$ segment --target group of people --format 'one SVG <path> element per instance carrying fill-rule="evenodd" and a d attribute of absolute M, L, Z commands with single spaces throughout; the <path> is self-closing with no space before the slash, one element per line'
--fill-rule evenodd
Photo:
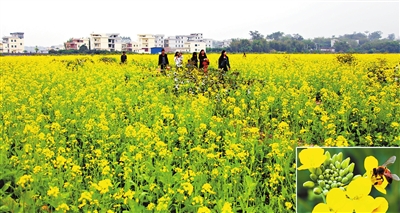
<path fill-rule="evenodd" d="M 199 54 L 197 56 L 197 52 L 193 52 L 192 56 L 188 61 L 187 67 L 197 68 L 202 69 L 206 74 L 208 71 L 209 59 L 208 59 L 206 54 L 204 50 L 201 50 Z M 219 56 L 218 64 L 218 68 L 223 70 L 226 71 L 230 70 L 230 67 L 229 58 L 226 54 L 226 50 L 222 50 L 220 58 Z M 159 64 L 161 70 L 165 70 L 169 67 L 169 63 L 167 55 L 165 52 L 165 49 L 162 49 L 160 56 L 159 54 L 158 66 Z M 174 61 L 177 69 L 183 69 L 183 56 L 181 52 L 176 52 L 174 57 Z"/>
<path fill-rule="evenodd" d="M 204 50 L 201 50 L 199 54 L 197 56 L 197 52 L 193 52 L 192 57 L 188 60 L 187 67 L 190 68 L 196 68 L 203 69 L 204 73 L 208 73 L 208 67 L 210 63 Z M 227 55 L 225 50 L 223 50 L 218 60 L 218 69 L 220 69 L 226 71 L 230 70 L 230 67 L 229 58 Z M 160 56 L 159 54 L 158 64 L 159 65 L 161 70 L 169 69 L 169 63 L 167 55 L 165 52 L 165 49 L 162 49 Z M 176 52 L 175 55 L 174 60 L 176 67 L 176 69 L 183 69 L 183 56 L 181 52 Z M 127 57 L 125 51 L 121 56 L 121 64 L 123 64 L 127 63 Z"/>

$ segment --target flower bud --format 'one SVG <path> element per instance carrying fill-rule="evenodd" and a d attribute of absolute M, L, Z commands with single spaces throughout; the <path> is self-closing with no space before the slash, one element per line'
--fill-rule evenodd
<path fill-rule="evenodd" d="M 315 185 L 316 184 L 312 181 L 305 181 L 307 182 L 303 183 L 303 187 L 310 188 L 310 189 L 314 187 Z"/>
<path fill-rule="evenodd" d="M 337 160 L 337 154 L 334 154 L 331 158 L 332 162 L 336 162 Z"/>
<path fill-rule="evenodd" d="M 342 168 L 339 173 L 340 176 L 343 177 L 348 173 L 345 173 L 345 172 Z"/>
<path fill-rule="evenodd" d="M 348 173 L 350 174 L 347 174 L 346 179 L 347 177 L 350 181 L 352 179 L 354 174 L 352 173 Z"/>
<path fill-rule="evenodd" d="M 340 169 L 341 167 L 341 163 L 337 161 L 336 160 L 335 165 L 336 169 Z"/>
<path fill-rule="evenodd" d="M 310 173 L 315 174 L 315 169 L 317 168 L 309 168 Z"/>
<path fill-rule="evenodd" d="M 349 173 L 349 167 L 347 167 L 344 169 L 344 173 L 347 174 Z"/>
<path fill-rule="evenodd" d="M 324 190 L 323 191 L 324 196 L 327 196 L 327 193 L 330 191 L 326 189 Z"/>
<path fill-rule="evenodd" d="M 330 189 L 332 187 L 328 184 L 326 184 L 325 188 L 328 189 Z"/>
<path fill-rule="evenodd" d="M 327 158 L 325 159 L 328 159 L 326 160 L 331 159 L 331 156 L 329 151 L 327 151 L 326 150 L 325 155 Z"/>
<path fill-rule="evenodd" d="M 353 177 L 352 180 L 354 180 L 360 177 L 361 177 L 361 175 L 357 175 Z"/>
<path fill-rule="evenodd" d="M 350 160 L 350 159 L 348 156 L 346 159 L 342 161 L 341 165 L 341 169 L 346 169 L 344 168 L 348 167 Z"/>
<path fill-rule="evenodd" d="M 345 184 L 350 180 L 346 177 L 344 177 L 341 182 L 344 184 Z"/>
<path fill-rule="evenodd" d="M 325 185 L 325 181 L 321 180 L 319 180 L 318 183 L 321 188 L 325 188 L 326 184 Z"/>
<path fill-rule="evenodd" d="M 315 170 L 315 174 L 318 176 L 322 174 L 322 172 L 321 168 L 316 168 Z"/>
<path fill-rule="evenodd" d="M 314 194 L 319 195 L 322 193 L 321 188 L 317 187 L 316 186 L 313 190 Z"/>
<path fill-rule="evenodd" d="M 311 180 L 315 181 L 319 178 L 314 174 L 310 174 L 310 178 Z"/>
<path fill-rule="evenodd" d="M 355 165 L 356 164 L 352 163 L 347 167 L 349 171 L 349 172 L 353 172 L 354 170 Z"/>
<path fill-rule="evenodd" d="M 338 184 L 337 186 L 337 183 L 332 183 L 331 186 L 333 188 L 337 188 Z"/>
<path fill-rule="evenodd" d="M 343 153 L 341 152 L 339 152 L 337 156 L 337 161 L 342 162 L 343 157 Z"/>

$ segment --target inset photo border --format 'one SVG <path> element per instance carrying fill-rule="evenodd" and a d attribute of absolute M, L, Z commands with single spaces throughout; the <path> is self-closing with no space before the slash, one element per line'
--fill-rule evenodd
<path fill-rule="evenodd" d="M 400 213 L 400 147 L 342 147 L 338 148 L 334 147 L 297 147 L 296 150 L 296 212 L 301 213 L 334 212 L 375 212 Z"/>

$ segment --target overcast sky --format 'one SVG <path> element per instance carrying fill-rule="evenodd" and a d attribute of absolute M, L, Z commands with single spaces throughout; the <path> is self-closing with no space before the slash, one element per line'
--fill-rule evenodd
<path fill-rule="evenodd" d="M 366 1 L 354 0 L 350 1 L 338 0 L 298 1 L 276 0 L 272 1 L 258 0 L 201 0 L 197 1 L 179 0 L 107 0 L 1 0 L 0 23 L 0 36 L 7 36 L 12 32 L 25 32 L 25 46 L 47 46 L 61 44 L 72 37 L 88 37 L 91 32 L 106 33 L 118 33 L 122 36 L 129 36 L 135 41 L 138 33 L 164 34 L 168 36 L 196 33 L 203 33 L 204 37 L 219 40 L 234 38 L 250 38 L 249 31 L 259 31 L 263 36 L 279 31 L 289 34 L 297 33 L 306 38 L 338 36 L 355 32 L 376 31 L 382 31 L 384 37 L 391 33 L 395 33 L 397 38 L 399 34 L 399 19 L 400 7 L 399 0 L 379 1 Z"/>

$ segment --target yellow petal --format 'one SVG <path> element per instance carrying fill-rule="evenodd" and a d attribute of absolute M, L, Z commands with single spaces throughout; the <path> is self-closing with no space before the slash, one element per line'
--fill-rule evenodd
<path fill-rule="evenodd" d="M 367 174 L 370 175 L 371 175 L 373 169 L 379 166 L 378 164 L 378 160 L 374 157 L 373 156 L 369 156 L 365 158 L 364 163 L 364 167 L 366 171 Z"/>
<path fill-rule="evenodd" d="M 383 185 L 373 185 L 375 186 L 375 190 L 376 189 L 380 192 L 384 194 L 386 194 L 386 190 L 384 186 L 383 187 L 384 183 L 381 184 Z M 386 184 L 387 186 L 387 183 Z"/>
<path fill-rule="evenodd" d="M 373 197 L 368 195 L 356 200 L 353 200 L 354 208 L 355 212 L 371 212 L 380 205 L 376 202 L 375 201 Z"/>
<path fill-rule="evenodd" d="M 385 213 L 388 209 L 388 202 L 385 198 L 381 197 L 377 197 L 376 199 L 375 197 L 375 202 L 379 203 L 379 204 L 378 208 L 375 209 L 371 212 L 374 213 Z"/>
<path fill-rule="evenodd" d="M 313 209 L 312 213 L 325 213 L 329 212 L 327 213 L 331 212 L 329 206 L 327 204 L 323 203 L 320 203 L 316 205 Z"/>
<path fill-rule="evenodd" d="M 347 201 L 346 195 L 345 192 L 338 188 L 334 188 L 330 190 L 327 195 L 326 200 L 329 205 L 330 206 L 334 209 L 340 209 L 340 207 L 344 205 Z"/>
<path fill-rule="evenodd" d="M 370 192 L 372 187 L 370 179 L 363 177 L 361 177 L 354 180 L 348 185 L 347 190 L 346 192 L 350 199 L 360 199 L 365 196 L 367 196 Z"/>
<path fill-rule="evenodd" d="M 299 158 L 302 165 L 302 166 L 299 167 L 298 170 L 302 170 L 312 168 L 316 168 L 318 167 L 325 161 L 326 157 L 324 154 L 324 150 L 321 148 L 306 148 L 308 149 L 303 149 L 299 154 Z"/>

